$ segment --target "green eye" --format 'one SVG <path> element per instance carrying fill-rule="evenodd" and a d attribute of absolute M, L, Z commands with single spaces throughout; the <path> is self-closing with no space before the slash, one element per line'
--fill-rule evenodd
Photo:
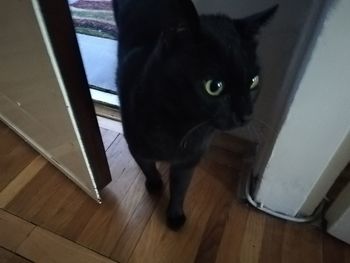
<path fill-rule="evenodd" d="M 219 81 L 211 80 L 209 80 L 205 82 L 205 89 L 208 94 L 212 96 L 216 96 L 220 95 L 224 88 L 224 86 L 223 82 Z"/>
<path fill-rule="evenodd" d="M 259 83 L 259 76 L 257 75 L 251 80 L 252 82 L 251 83 L 250 90 L 253 90 L 256 86 L 257 88 L 257 86 Z"/>

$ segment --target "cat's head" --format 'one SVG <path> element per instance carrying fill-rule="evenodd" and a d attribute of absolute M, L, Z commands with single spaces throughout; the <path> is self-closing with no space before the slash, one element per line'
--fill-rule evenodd
<path fill-rule="evenodd" d="M 260 72 L 256 54 L 257 42 L 256 37 L 261 27 L 267 23 L 276 11 L 277 6 L 242 19 L 232 19 L 222 15 L 208 16 L 199 17 L 191 1 L 179 0 L 179 12 L 175 12 L 176 16 L 169 15 L 169 23 L 165 28 L 150 56 L 145 71 L 145 76 L 154 90 L 152 96 L 158 97 L 157 103 L 161 103 L 160 108 L 164 109 L 164 114 L 171 114 L 195 124 L 207 122 L 218 129 L 225 130 L 240 126 L 247 122 L 252 113 L 253 105 L 259 89 Z"/>

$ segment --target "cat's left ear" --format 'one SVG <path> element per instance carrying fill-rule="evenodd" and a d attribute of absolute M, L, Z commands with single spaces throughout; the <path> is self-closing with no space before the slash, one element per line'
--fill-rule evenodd
<path fill-rule="evenodd" d="M 234 20 L 235 25 L 240 34 L 244 37 L 249 38 L 253 38 L 259 33 L 260 29 L 270 21 L 277 10 L 278 9 L 278 5 L 277 5 L 265 10 L 241 19 Z"/>
<path fill-rule="evenodd" d="M 178 16 L 175 20 L 175 26 L 180 27 L 177 29 L 184 29 L 188 30 L 193 34 L 197 34 L 199 30 L 199 16 L 193 3 L 191 0 L 177 0 L 178 6 Z"/>
<path fill-rule="evenodd" d="M 161 36 L 161 40 L 165 46 L 173 46 L 177 44 L 185 43 L 190 39 L 194 40 L 198 38 L 200 29 L 199 21 L 199 17 L 194 5 L 191 0 L 176 0 L 178 1 L 173 1 L 174 5 L 172 8 L 172 12 L 168 15 L 166 24 L 163 31 Z"/>

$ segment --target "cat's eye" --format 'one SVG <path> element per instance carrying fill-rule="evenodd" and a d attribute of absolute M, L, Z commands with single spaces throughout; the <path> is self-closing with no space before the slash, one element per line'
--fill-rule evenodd
<path fill-rule="evenodd" d="M 220 95 L 224 88 L 224 86 L 223 82 L 214 80 L 207 80 L 204 85 L 205 85 L 205 89 L 208 94 L 212 96 L 216 96 Z"/>
<path fill-rule="evenodd" d="M 252 77 L 250 88 L 250 90 L 252 90 L 257 87 L 257 86 L 259 83 L 259 77 L 257 74 L 253 79 Z"/>

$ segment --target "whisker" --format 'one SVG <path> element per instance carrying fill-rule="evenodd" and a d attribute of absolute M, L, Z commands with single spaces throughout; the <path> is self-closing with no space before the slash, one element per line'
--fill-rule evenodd
<path fill-rule="evenodd" d="M 266 128 L 268 129 L 276 135 L 278 134 L 278 132 L 268 124 L 264 121 L 257 119 L 252 119 L 252 121 L 255 121 L 261 124 Z"/>
<path fill-rule="evenodd" d="M 256 133 L 255 132 L 253 128 L 254 128 L 253 125 L 253 123 L 249 123 L 247 127 L 251 136 L 256 138 L 258 140 L 260 139 L 258 138 Z"/>
<path fill-rule="evenodd" d="M 180 146 L 184 146 L 186 140 L 194 131 L 202 126 L 208 122 L 209 121 L 205 121 L 201 123 L 200 123 L 189 130 L 184 136 L 181 140 L 180 142 Z"/>
<path fill-rule="evenodd" d="M 262 136 L 262 134 L 258 129 L 258 128 L 253 122 L 252 125 L 251 125 L 259 144 L 265 143 L 264 142 L 264 136 Z"/>

